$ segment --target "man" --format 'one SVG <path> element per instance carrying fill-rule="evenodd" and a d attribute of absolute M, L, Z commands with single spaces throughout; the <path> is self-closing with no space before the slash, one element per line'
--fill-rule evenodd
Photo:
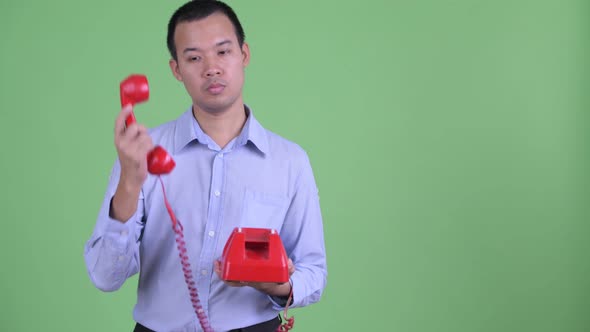
<path fill-rule="evenodd" d="M 162 146 L 175 159 L 176 167 L 169 175 L 162 176 L 167 192 L 167 197 L 183 227 L 187 251 L 203 311 L 214 331 L 274 331 L 280 323 L 277 313 L 286 305 L 291 294 L 290 307 L 302 307 L 319 301 L 326 283 L 327 274 L 322 222 L 317 188 L 307 155 L 299 146 L 263 128 L 243 101 L 244 71 L 250 60 L 250 52 L 240 22 L 231 8 L 221 1 L 191 1 L 178 9 L 171 18 L 168 27 L 168 45 L 172 58 L 169 63 L 174 77 L 183 83 L 192 100 L 192 106 L 177 119 L 149 131 L 141 125 L 133 124 L 125 129 L 124 120 L 131 110 L 125 107 L 118 115 L 115 126 L 115 144 L 118 155 L 93 233 L 85 247 L 85 260 L 91 280 L 102 291 L 118 290 L 126 279 L 139 272 L 138 296 L 133 315 L 137 323 L 134 331 L 201 331 L 186 285 L 173 232 L 157 177 L 147 173 L 146 154 L 156 145 Z M 233 229 L 238 226 L 269 228 L 278 230 L 289 259 L 291 277 L 285 284 L 225 282 L 221 280 L 219 261 L 224 245 Z"/>

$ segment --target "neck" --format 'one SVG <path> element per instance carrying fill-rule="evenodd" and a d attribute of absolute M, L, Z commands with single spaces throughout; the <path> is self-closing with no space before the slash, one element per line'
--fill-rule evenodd
<path fill-rule="evenodd" d="M 239 102 L 238 106 L 223 112 L 216 113 L 204 111 L 194 105 L 193 106 L 193 114 L 202 129 L 222 150 L 231 140 L 239 135 L 246 121 L 246 113 L 243 104 Z"/>

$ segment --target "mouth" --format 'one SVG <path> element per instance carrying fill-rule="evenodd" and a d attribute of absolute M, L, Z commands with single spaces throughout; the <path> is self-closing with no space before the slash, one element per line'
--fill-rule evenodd
<path fill-rule="evenodd" d="M 214 95 L 222 93 L 225 88 L 225 85 L 221 83 L 215 82 L 216 83 L 209 84 L 206 89 L 209 92 Z"/>

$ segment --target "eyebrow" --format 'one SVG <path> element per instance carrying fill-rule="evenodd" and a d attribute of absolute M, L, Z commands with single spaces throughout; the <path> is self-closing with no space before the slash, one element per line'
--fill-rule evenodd
<path fill-rule="evenodd" d="M 215 44 L 215 47 L 217 47 L 233 43 L 231 42 L 233 41 L 225 39 L 227 40 L 223 40 Z M 190 48 L 185 48 L 183 51 L 183 53 L 185 53 L 193 51 L 203 51 L 199 48 L 197 47 L 188 47 Z"/>

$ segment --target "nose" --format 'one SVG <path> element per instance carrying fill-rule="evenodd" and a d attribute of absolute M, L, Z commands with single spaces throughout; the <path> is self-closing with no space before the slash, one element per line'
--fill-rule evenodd
<path fill-rule="evenodd" d="M 206 78 L 210 78 L 222 75 L 222 71 L 218 64 L 214 61 L 207 61 L 205 69 L 204 74 Z"/>

